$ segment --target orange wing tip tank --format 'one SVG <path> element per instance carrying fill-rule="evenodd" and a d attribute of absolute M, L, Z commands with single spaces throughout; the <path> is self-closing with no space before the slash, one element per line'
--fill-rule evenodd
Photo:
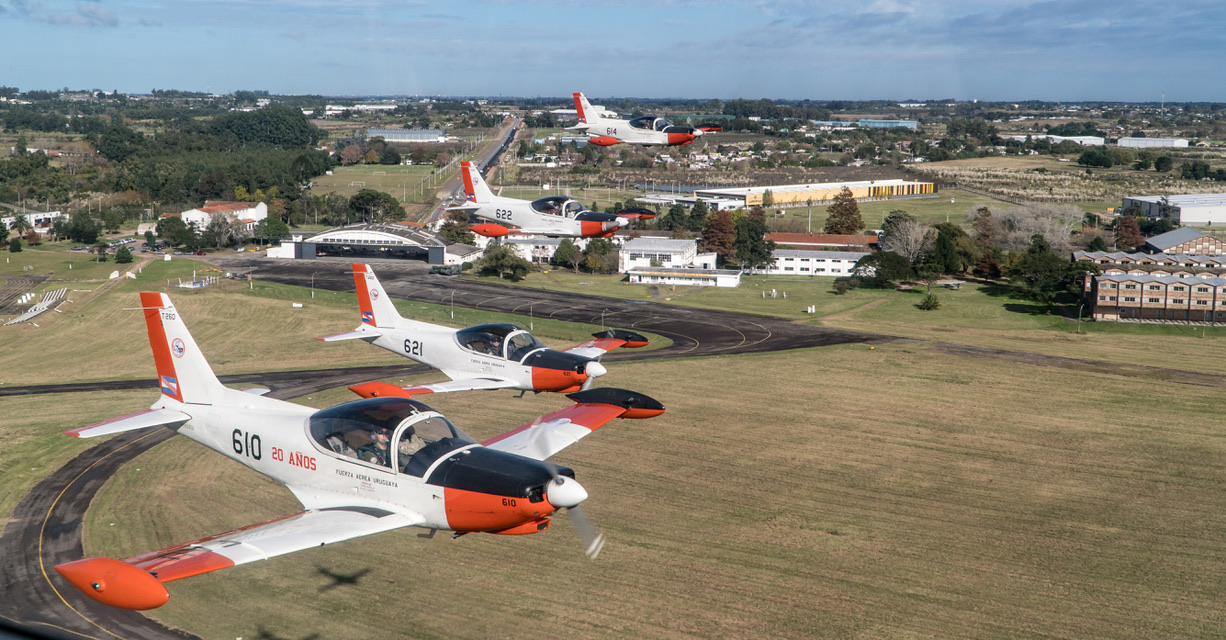
<path fill-rule="evenodd" d="M 148 572 L 135 566 L 115 559 L 103 557 L 93 557 L 54 566 L 55 570 L 76 588 L 95 601 L 114 607 L 133 610 L 144 610 L 157 608 L 168 602 L 169 594 L 160 581 Z"/>

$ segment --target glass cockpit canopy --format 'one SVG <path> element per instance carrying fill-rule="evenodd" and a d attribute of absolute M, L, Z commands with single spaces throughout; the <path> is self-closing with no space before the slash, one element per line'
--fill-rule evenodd
<path fill-rule="evenodd" d="M 519 362 L 530 353 L 539 349 L 546 348 L 544 344 L 528 332 L 515 325 L 507 323 L 491 323 L 471 327 L 458 331 L 456 336 L 461 346 L 471 351 Z"/>
<path fill-rule="evenodd" d="M 585 210 L 585 207 L 580 203 L 566 196 L 548 196 L 531 202 L 531 206 L 533 210 L 539 213 L 550 215 L 557 215 L 572 218 L 580 212 Z"/>
<path fill-rule="evenodd" d="M 650 115 L 646 115 L 634 119 L 629 122 L 630 127 L 640 129 L 662 131 L 673 124 L 664 118 Z"/>
<path fill-rule="evenodd" d="M 325 449 L 341 455 L 388 467 L 420 477 L 436 459 L 456 449 L 477 442 L 425 404 L 408 398 L 386 397 L 361 400 L 318 411 L 308 419 L 310 436 Z"/>

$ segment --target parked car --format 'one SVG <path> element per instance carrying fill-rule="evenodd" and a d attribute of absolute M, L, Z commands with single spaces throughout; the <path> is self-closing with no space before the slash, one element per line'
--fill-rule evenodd
<path fill-rule="evenodd" d="M 461 271 L 461 265 L 453 264 L 448 265 L 435 265 L 430 267 L 429 273 L 433 274 L 448 275 L 458 275 Z"/>
<path fill-rule="evenodd" d="M 206 252 L 202 250 L 197 250 L 194 255 L 201 256 L 206 255 Z"/>

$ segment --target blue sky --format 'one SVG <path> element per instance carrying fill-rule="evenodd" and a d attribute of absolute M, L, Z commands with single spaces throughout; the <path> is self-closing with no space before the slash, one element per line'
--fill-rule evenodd
<path fill-rule="evenodd" d="M 935 0 L 700 2 L 671 1 L 554 2 L 335 0 L 0 0 L 0 84 L 28 89 L 86 88 L 145 93 L 155 88 L 227 92 L 261 88 L 275 93 L 566 96 L 579 89 L 593 96 L 782 99 L 924 99 L 1157 101 L 1164 90 L 1168 101 L 1226 101 L 1221 61 L 1226 59 L 1226 1 Z"/>

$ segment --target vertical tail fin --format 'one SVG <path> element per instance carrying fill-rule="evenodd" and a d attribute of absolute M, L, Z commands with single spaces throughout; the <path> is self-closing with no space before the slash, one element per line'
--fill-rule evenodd
<path fill-rule="evenodd" d="M 368 265 L 360 263 L 352 263 L 353 270 L 362 323 L 375 327 L 394 327 L 401 318 L 373 271 Z"/>
<path fill-rule="evenodd" d="M 574 92 L 573 96 L 579 123 L 584 124 L 589 124 L 589 117 L 595 117 L 590 104 L 585 95 L 581 92 Z"/>
<path fill-rule="evenodd" d="M 492 201 L 494 194 L 485 182 L 478 169 L 469 161 L 461 161 L 461 172 L 467 201 L 475 203 L 487 203 Z"/>
<path fill-rule="evenodd" d="M 153 353 L 162 394 L 177 401 L 190 404 L 217 404 L 221 399 L 226 388 L 220 383 L 167 295 L 155 292 L 141 292 L 140 297 L 150 343 Z"/>

